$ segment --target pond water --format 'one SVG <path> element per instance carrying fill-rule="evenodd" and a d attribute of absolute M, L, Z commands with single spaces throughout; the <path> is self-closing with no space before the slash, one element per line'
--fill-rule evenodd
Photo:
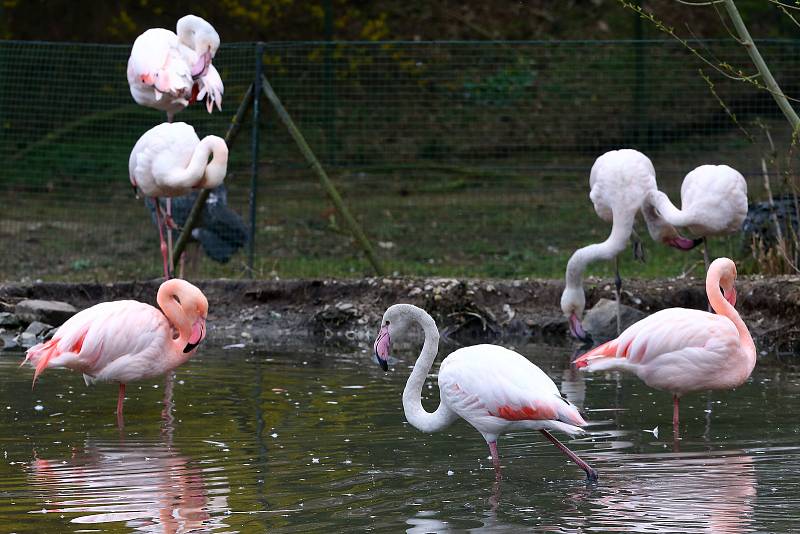
<path fill-rule="evenodd" d="M 577 374 L 568 370 L 569 350 L 531 345 L 520 350 L 544 369 L 591 422 L 589 437 L 565 442 L 599 471 L 600 481 L 593 485 L 536 431 L 504 435 L 498 443 L 505 476 L 497 487 L 487 446 L 478 432 L 461 420 L 441 434 L 425 435 L 405 423 L 400 398 L 415 352 L 405 349 L 389 374 L 381 371 L 368 353 L 345 348 L 292 354 L 205 347 L 175 375 L 170 413 L 162 414 L 165 380 L 128 385 L 124 430 L 115 423 L 116 384 L 85 387 L 79 374 L 49 369 L 31 391 L 31 368 L 18 368 L 18 354 L 0 356 L 0 532 L 328 532 L 376 530 L 397 532 L 518 531 L 523 528 L 546 531 L 735 532 L 800 530 L 800 374 L 759 366 L 749 382 L 735 391 L 688 396 L 683 400 L 680 452 L 673 452 L 670 395 L 650 390 L 631 376 Z M 438 390 L 431 379 L 428 406 L 438 402 Z"/>

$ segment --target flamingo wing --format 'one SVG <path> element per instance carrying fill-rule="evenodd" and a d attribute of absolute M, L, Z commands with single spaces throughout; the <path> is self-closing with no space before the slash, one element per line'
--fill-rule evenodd
<path fill-rule="evenodd" d="M 175 189 L 171 178 L 176 169 L 185 169 L 199 140 L 193 127 L 183 122 L 176 123 L 162 123 L 152 128 L 140 137 L 133 149 L 129 161 L 129 170 L 132 182 L 135 182 L 146 196 L 174 196 L 188 193 L 184 188 Z"/>
<path fill-rule="evenodd" d="M 518 353 L 495 345 L 479 345 L 458 350 L 445 359 L 439 372 L 439 384 L 442 397 L 451 409 L 483 433 L 497 434 L 510 423 L 521 421 L 558 422 L 567 424 L 554 427 L 574 433 L 580 430 L 575 428 L 586 424 L 576 408 L 562 397 L 553 381 L 540 369 Z"/>

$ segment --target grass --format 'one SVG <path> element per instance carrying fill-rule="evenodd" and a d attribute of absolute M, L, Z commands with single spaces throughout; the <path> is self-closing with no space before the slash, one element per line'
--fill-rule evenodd
<path fill-rule="evenodd" d="M 375 245 L 389 273 L 403 275 L 489 277 L 562 277 L 566 262 L 575 248 L 606 239 L 610 228 L 593 213 L 585 177 L 548 173 L 521 175 L 514 179 L 486 179 L 425 170 L 417 172 L 406 169 L 399 173 L 381 174 L 346 172 L 334 177 L 344 196 Z M 5 252 L 0 258 L 0 280 L 26 280 L 105 281 L 159 277 L 161 271 L 156 231 L 142 202 L 134 199 L 125 184 L 103 191 L 95 188 L 86 202 L 64 202 L 57 184 L 51 193 L 15 192 L 0 221 L 0 244 Z M 335 211 L 307 171 L 291 171 L 266 175 L 260 190 L 254 271 L 255 277 L 352 277 L 372 274 L 368 264 L 339 224 Z M 699 251 L 682 253 L 651 242 L 642 224 L 638 234 L 647 242 L 648 262 L 636 265 L 623 253 L 623 276 L 656 277 L 677 275 L 703 259 Z M 240 251 L 226 266 L 204 260 L 193 266 L 189 277 L 247 277 L 246 254 Z M 712 253 L 741 259 L 744 255 L 735 239 L 712 243 Z M 247 214 L 245 183 L 232 181 L 230 202 L 240 213 Z M 594 263 L 588 274 L 611 276 L 611 264 Z"/>

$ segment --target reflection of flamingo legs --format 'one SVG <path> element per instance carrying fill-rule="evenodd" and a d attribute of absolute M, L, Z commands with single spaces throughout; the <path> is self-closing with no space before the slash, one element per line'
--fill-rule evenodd
<path fill-rule="evenodd" d="M 174 417 L 172 413 L 174 407 L 173 394 L 175 376 L 175 372 L 169 372 L 166 377 L 165 384 L 162 417 L 163 421 L 162 434 L 166 437 L 168 446 L 172 444 L 172 439 L 174 431 Z"/>
<path fill-rule="evenodd" d="M 119 386 L 118 400 L 116 413 L 117 417 L 117 422 L 120 429 L 124 427 L 123 408 L 125 393 L 126 386 L 124 383 L 120 383 Z"/>
<path fill-rule="evenodd" d="M 497 447 L 496 441 L 491 441 L 493 442 L 488 443 L 490 451 L 492 458 L 492 460 L 496 475 L 496 482 L 498 482 L 502 479 L 501 473 L 501 469 Z"/>
<path fill-rule="evenodd" d="M 673 446 L 674 452 L 679 452 L 679 443 L 680 439 L 679 432 L 679 399 L 678 395 L 673 395 Z"/>

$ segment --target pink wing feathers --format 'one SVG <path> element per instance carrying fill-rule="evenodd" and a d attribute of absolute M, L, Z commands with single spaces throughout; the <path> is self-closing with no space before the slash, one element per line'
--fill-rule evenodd
<path fill-rule="evenodd" d="M 196 83 L 199 90 L 196 96 L 197 101 L 206 98 L 206 103 L 207 111 L 211 113 L 215 104 L 219 111 L 221 111 L 222 96 L 224 92 L 224 86 L 219 73 L 213 65 L 209 65 L 206 75 L 198 79 Z"/>
<path fill-rule="evenodd" d="M 62 325 L 50 340 L 30 348 L 23 363 L 29 362 L 36 367 L 34 381 L 47 367 L 67 367 L 91 376 L 95 376 L 119 358 L 144 352 L 155 343 L 161 342 L 170 332 L 169 324 L 164 315 L 154 307 L 135 301 L 116 301 L 95 305 L 77 314 Z"/>

